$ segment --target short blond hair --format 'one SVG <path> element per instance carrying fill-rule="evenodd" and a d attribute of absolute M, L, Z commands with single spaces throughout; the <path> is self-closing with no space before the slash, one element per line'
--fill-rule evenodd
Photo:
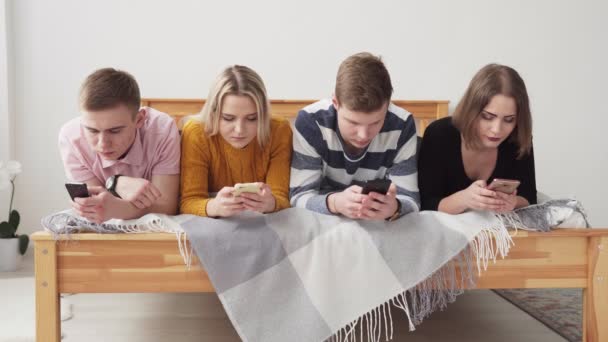
<path fill-rule="evenodd" d="M 248 96 L 255 103 L 258 119 L 257 140 L 261 147 L 265 146 L 268 142 L 270 138 L 270 105 L 268 100 L 265 86 L 262 79 L 255 71 L 248 67 L 239 65 L 233 65 L 223 70 L 218 76 L 210 90 L 207 100 L 201 114 L 200 118 L 206 128 L 204 133 L 209 136 L 213 136 L 219 133 L 219 123 L 222 110 L 221 106 L 226 95 L 231 95 Z"/>
<path fill-rule="evenodd" d="M 496 64 L 488 64 L 478 71 L 471 81 L 463 97 L 458 104 L 453 114 L 453 123 L 462 135 L 466 146 L 476 148 L 480 146 L 481 142 L 476 129 L 481 113 L 495 95 L 503 95 L 513 98 L 517 107 L 516 126 L 509 139 L 518 145 L 518 159 L 529 153 L 532 147 L 532 121 L 528 95 L 524 81 L 512 67 Z"/>

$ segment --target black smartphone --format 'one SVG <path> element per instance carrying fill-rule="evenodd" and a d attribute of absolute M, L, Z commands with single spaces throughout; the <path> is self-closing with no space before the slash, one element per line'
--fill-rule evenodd
<path fill-rule="evenodd" d="M 371 192 L 375 192 L 383 195 L 387 193 L 390 187 L 391 183 L 392 182 L 388 179 L 376 179 L 372 180 L 366 181 L 364 185 L 361 193 L 364 194 L 368 194 Z"/>
<path fill-rule="evenodd" d="M 66 183 L 65 185 L 68 192 L 72 200 L 76 198 L 80 198 L 89 197 L 90 195 L 88 191 L 87 185 L 84 183 Z"/>

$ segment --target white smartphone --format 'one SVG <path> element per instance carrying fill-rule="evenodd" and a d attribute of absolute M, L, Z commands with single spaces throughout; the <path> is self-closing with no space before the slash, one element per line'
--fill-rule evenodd
<path fill-rule="evenodd" d="M 236 183 L 234 187 L 233 193 L 234 197 L 246 192 L 249 193 L 257 193 L 259 192 L 261 188 L 259 184 L 260 183 Z"/>
<path fill-rule="evenodd" d="M 516 180 L 508 179 L 503 179 L 495 178 L 488 187 L 489 190 L 492 190 L 501 192 L 507 194 L 512 194 L 517 189 L 520 184 L 520 181 Z"/>

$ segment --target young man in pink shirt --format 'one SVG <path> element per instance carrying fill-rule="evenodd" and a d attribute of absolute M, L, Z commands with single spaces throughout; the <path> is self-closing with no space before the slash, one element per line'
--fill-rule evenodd
<path fill-rule="evenodd" d="M 180 139 L 178 130 L 172 118 L 166 114 L 147 107 L 140 108 L 140 93 L 136 80 L 128 73 L 110 68 L 104 68 L 96 71 L 87 77 L 80 90 L 80 104 L 82 115 L 66 123 L 61 129 L 59 135 L 59 147 L 67 178 L 72 182 L 81 182 L 86 183 L 91 196 L 86 198 L 76 198 L 71 204 L 78 214 L 93 222 L 100 223 L 112 218 L 125 219 L 134 219 L 148 213 L 177 214 L 180 162 Z"/>

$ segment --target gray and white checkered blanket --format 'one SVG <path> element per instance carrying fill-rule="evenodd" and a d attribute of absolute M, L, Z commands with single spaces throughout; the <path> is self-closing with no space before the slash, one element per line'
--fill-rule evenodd
<path fill-rule="evenodd" d="M 104 233 L 164 231 L 176 233 L 185 259 L 189 262 L 189 254 L 183 243 L 184 232 L 207 273 L 237 332 L 243 341 L 322 341 L 330 339 L 342 341 L 391 339 L 393 332 L 391 306 L 399 308 L 407 314 L 411 330 L 435 309 L 442 309 L 460 293 L 463 286 L 472 286 L 476 275 L 484 269 L 490 261 L 507 254 L 512 242 L 506 226 L 524 227 L 523 222 L 543 211 L 552 221 L 538 226 L 554 226 L 569 217 L 573 211 L 557 210 L 574 206 L 556 202 L 554 206 L 539 207 L 537 212 L 503 216 L 485 212 L 470 212 L 459 215 L 450 215 L 438 212 L 412 213 L 392 222 L 356 221 L 334 216 L 328 216 L 294 208 L 268 215 L 248 214 L 226 219 L 215 219 L 186 215 L 173 216 L 149 215 L 133 221 L 112 220 L 100 225 L 91 224 L 66 211 L 43 219 L 44 226 L 55 233 L 74 233 L 86 229 Z"/>

